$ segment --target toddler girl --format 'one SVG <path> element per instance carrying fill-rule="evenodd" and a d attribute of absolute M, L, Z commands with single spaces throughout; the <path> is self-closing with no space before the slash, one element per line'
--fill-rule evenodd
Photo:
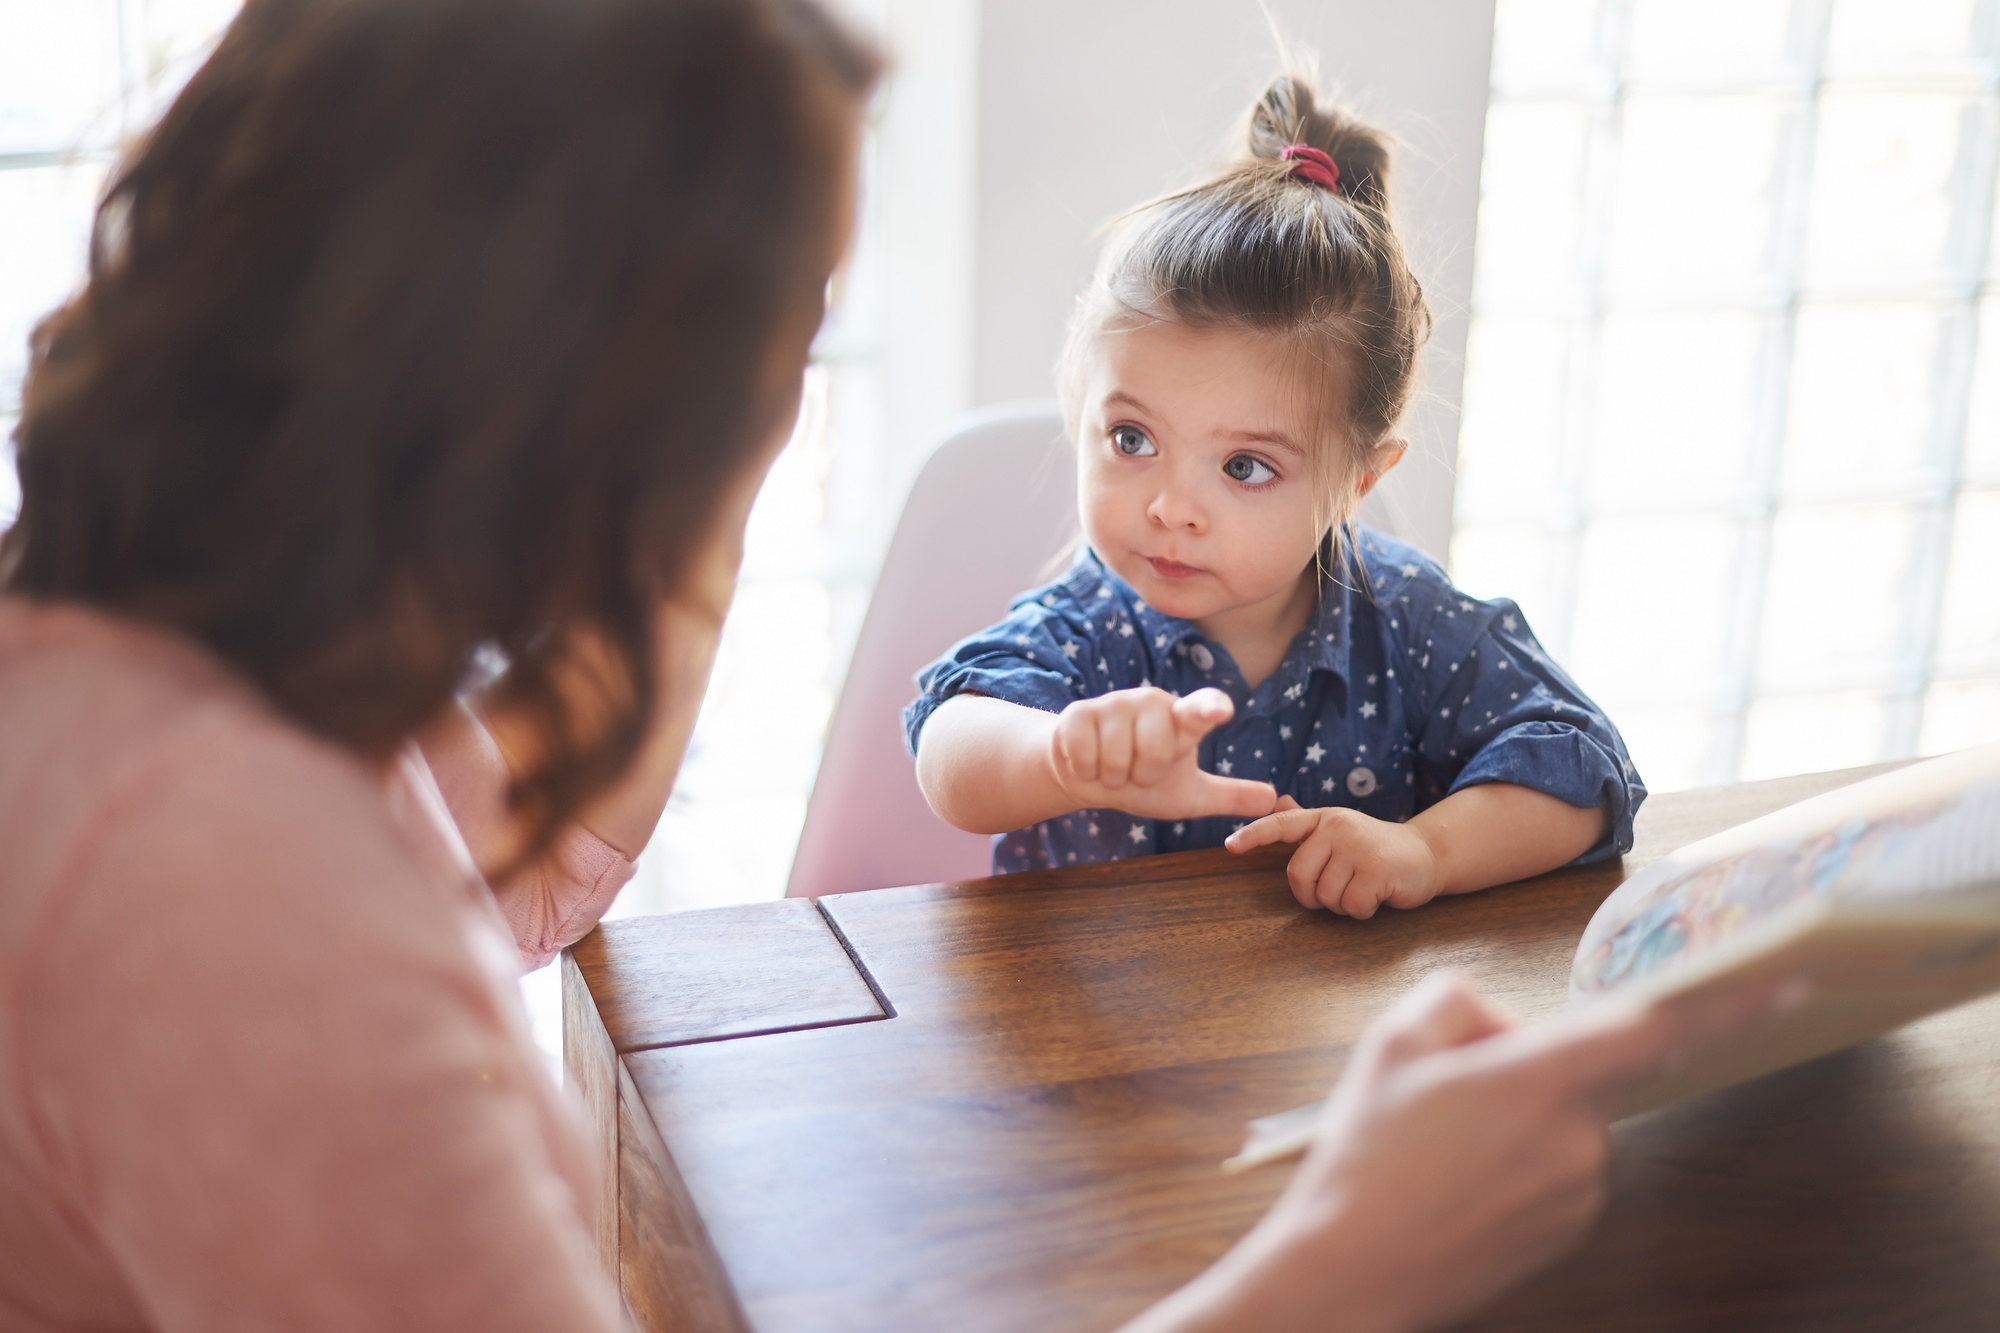
<path fill-rule="evenodd" d="M 1339 110 L 1318 107 L 1306 80 L 1284 76 L 1251 110 L 1248 156 L 1212 179 L 1144 205 L 1121 222 L 1074 317 L 1059 369 L 1087 548 L 1065 578 L 1019 597 L 1008 616 L 926 667 L 904 719 L 921 786 L 938 815 L 965 830 L 997 834 L 993 868 L 1006 872 L 1192 848 L 1297 843 L 1288 874 L 1300 902 L 1359 917 L 1626 851 L 1643 789 L 1615 728 L 1542 649 L 1513 603 L 1466 598 L 1420 551 L 1348 522 L 1357 505 L 1405 451 L 1394 431 L 1410 397 L 1429 312 L 1389 219 L 1384 138 Z"/>

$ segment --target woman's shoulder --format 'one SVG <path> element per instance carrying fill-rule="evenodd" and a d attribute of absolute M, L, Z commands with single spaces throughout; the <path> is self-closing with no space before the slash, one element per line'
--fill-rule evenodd
<path fill-rule="evenodd" d="M 313 878 L 314 864 L 340 878 L 339 867 L 365 861 L 376 874 L 411 859 L 412 847 L 398 829 L 382 776 L 357 757 L 304 731 L 271 708 L 256 689 L 195 642 L 88 608 L 0 599 L 0 735 L 0 844 L 20 852 L 0 872 L 10 910 L 0 914 L 0 940 L 23 928 L 32 908 L 87 881 L 103 891 L 101 866 L 133 858 L 192 893 L 272 893 Z M 370 891 L 363 885 L 347 890 L 365 899 Z"/>
<path fill-rule="evenodd" d="M 145 697 L 152 705 L 171 697 L 189 698 L 234 691 L 254 699 L 254 692 L 211 653 L 181 635 L 79 603 L 38 601 L 0 595 L 0 687 L 6 699 L 29 687 L 47 701 L 89 691 L 113 690 L 120 696 Z"/>
<path fill-rule="evenodd" d="M 11 739 L 0 769 L 27 770 L 40 780 L 69 779 L 90 790 L 114 786 L 133 768 L 221 762 L 275 764 L 305 773 L 342 770 L 366 785 L 359 762 L 342 763 L 337 753 L 273 711 L 257 688 L 200 645 L 178 634 L 80 605 L 0 598 L 0 727 Z"/>

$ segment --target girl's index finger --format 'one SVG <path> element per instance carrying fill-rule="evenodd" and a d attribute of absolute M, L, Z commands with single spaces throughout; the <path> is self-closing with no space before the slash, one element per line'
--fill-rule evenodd
<path fill-rule="evenodd" d="M 1258 847 L 1280 842 L 1293 843 L 1303 841 L 1317 828 L 1319 811 L 1294 806 L 1260 818 L 1231 834 L 1223 844 L 1231 851 L 1240 854 Z"/>

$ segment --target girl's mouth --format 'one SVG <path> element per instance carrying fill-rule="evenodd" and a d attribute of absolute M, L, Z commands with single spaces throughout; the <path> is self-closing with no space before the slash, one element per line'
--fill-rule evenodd
<path fill-rule="evenodd" d="M 1203 571 L 1197 567 L 1158 557 L 1149 557 L 1148 561 L 1155 573 L 1164 578 L 1173 579 L 1185 579 Z"/>

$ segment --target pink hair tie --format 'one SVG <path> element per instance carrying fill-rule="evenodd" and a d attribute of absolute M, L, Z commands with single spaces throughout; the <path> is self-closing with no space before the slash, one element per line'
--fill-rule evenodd
<path fill-rule="evenodd" d="M 1293 163 L 1292 173 L 1330 191 L 1338 192 L 1339 168 L 1329 154 L 1313 146 L 1302 144 L 1291 144 L 1282 148 L 1280 159 Z"/>

